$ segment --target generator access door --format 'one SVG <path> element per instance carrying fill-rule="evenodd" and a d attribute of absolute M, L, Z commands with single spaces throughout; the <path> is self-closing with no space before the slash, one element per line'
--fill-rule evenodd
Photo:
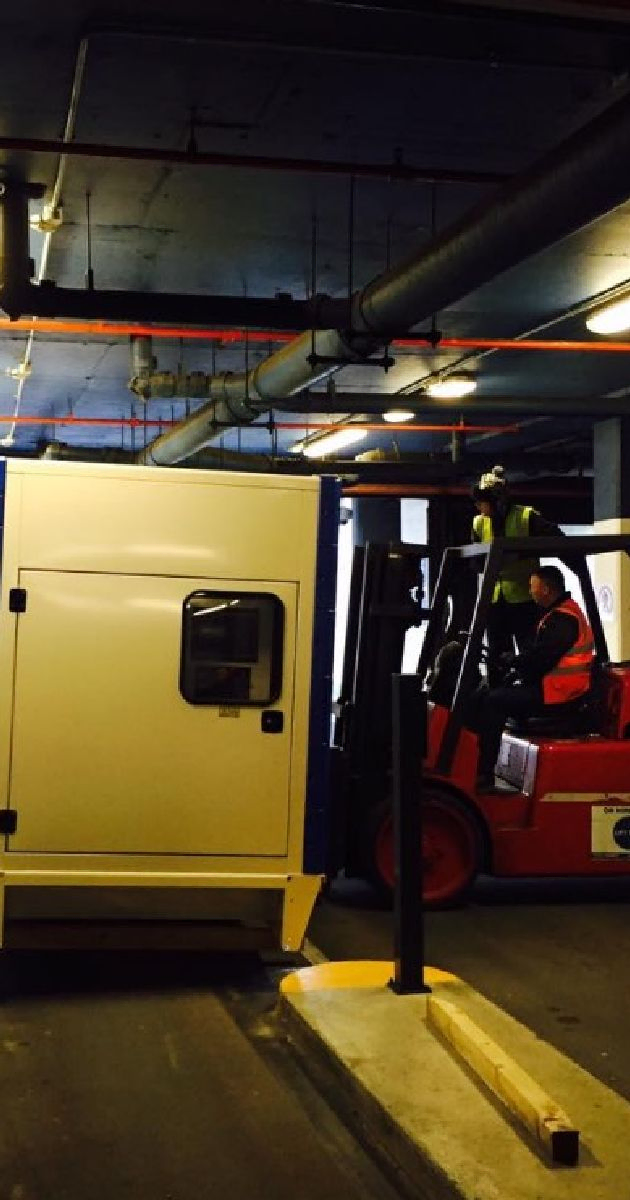
<path fill-rule="evenodd" d="M 292 731 L 297 589 L 295 584 L 32 570 L 20 572 L 20 586 L 25 592 L 25 611 L 18 616 L 9 807 L 17 811 L 17 829 L 9 844 L 14 851 L 263 856 L 283 856 L 287 850 Z"/>

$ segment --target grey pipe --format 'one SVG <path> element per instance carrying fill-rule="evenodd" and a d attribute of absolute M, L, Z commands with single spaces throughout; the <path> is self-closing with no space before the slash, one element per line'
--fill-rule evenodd
<path fill-rule="evenodd" d="M 545 156 L 534 169 L 497 192 L 493 201 L 478 208 L 450 228 L 428 248 L 408 258 L 355 295 L 353 302 L 353 334 L 345 339 L 333 330 L 303 335 L 248 374 L 224 376 L 210 384 L 211 401 L 189 419 L 157 439 L 141 454 L 139 461 L 164 465 L 182 460 L 216 436 L 218 426 L 250 420 L 273 404 L 279 406 L 292 395 L 335 371 L 334 364 L 319 371 L 308 361 L 313 338 L 318 352 L 334 359 L 361 358 L 386 341 L 389 333 L 411 327 L 531 255 L 542 250 L 623 202 L 630 194 L 630 93 L 585 128 L 572 136 L 560 147 Z"/>
<path fill-rule="evenodd" d="M 152 380 L 158 363 L 152 352 L 152 337 L 144 335 L 133 335 L 130 337 L 132 368 L 133 374 L 128 387 L 142 399 L 146 400 L 160 392 L 156 392 Z"/>
<path fill-rule="evenodd" d="M 0 183 L 0 306 L 11 319 L 16 319 L 22 313 L 22 297 L 35 268 L 30 256 L 29 241 L 28 198 L 41 198 L 45 190 L 44 185 L 7 181 Z"/>
<path fill-rule="evenodd" d="M 533 168 L 497 190 L 489 202 L 482 203 L 446 230 L 428 249 L 411 255 L 371 283 L 353 298 L 353 330 L 397 333 L 403 327 L 422 321 L 534 254 L 540 252 L 626 201 L 630 194 L 630 92 L 591 122 L 541 158 Z"/>
<path fill-rule="evenodd" d="M 52 441 L 40 448 L 39 457 L 46 460 L 54 460 L 94 462 L 128 463 L 134 461 L 135 456 L 131 451 L 120 448 L 102 448 L 77 446 L 57 441 Z"/>
<path fill-rule="evenodd" d="M 153 465 L 168 465 L 182 461 L 220 435 L 224 428 L 242 423 L 250 423 L 261 413 L 279 405 L 295 393 L 322 380 L 338 369 L 338 359 L 359 362 L 372 345 L 367 339 L 359 339 L 352 347 L 337 330 L 305 333 L 247 373 L 226 373 L 209 378 L 210 401 L 189 418 L 156 439 L 138 455 L 138 462 Z M 335 359 L 333 363 L 317 364 L 309 361 L 313 353 L 326 359 Z"/>
<path fill-rule="evenodd" d="M 568 418 L 626 416 L 630 413 L 630 392 L 611 396 L 587 395 L 578 397 L 527 395 L 473 395 L 461 400 L 446 401 L 418 392 L 408 394 L 386 393 L 368 393 L 336 390 L 332 399 L 326 392 L 303 392 L 294 396 L 290 411 L 297 413 L 331 412 L 331 402 L 337 415 L 358 416 L 362 414 L 379 415 L 389 408 L 402 408 L 412 411 L 419 420 L 428 415 L 443 420 L 472 416 L 489 418 L 505 415 L 533 415 Z M 172 372 L 154 372 L 146 378 L 144 398 L 208 399 L 216 378 L 201 371 L 178 375 Z M 135 391 L 135 379 L 129 385 Z"/>
<path fill-rule="evenodd" d="M 417 392 L 408 395 L 349 392 L 337 390 L 334 401 L 335 412 L 355 416 L 363 413 L 377 414 L 388 408 L 403 408 L 413 412 L 418 421 L 427 416 L 446 421 L 470 416 L 491 418 L 504 415 L 525 416 L 543 416 L 581 419 L 586 416 L 595 419 L 610 416 L 626 416 L 630 414 L 630 395 L 562 397 L 522 395 L 473 395 L 460 400 L 446 401 Z M 306 402 L 296 401 L 291 405 L 294 412 L 314 412 L 329 411 L 327 395 L 310 393 Z"/>
<path fill-rule="evenodd" d="M 40 447 L 39 457 L 46 460 L 123 463 L 133 463 L 136 455 L 130 450 L 112 447 L 98 448 L 90 446 L 78 446 L 56 441 L 52 441 Z M 274 461 L 270 455 L 254 454 L 206 449 L 197 456 L 198 462 L 194 457 L 187 460 L 187 467 L 193 467 L 247 471 L 270 471 L 274 469 Z"/>

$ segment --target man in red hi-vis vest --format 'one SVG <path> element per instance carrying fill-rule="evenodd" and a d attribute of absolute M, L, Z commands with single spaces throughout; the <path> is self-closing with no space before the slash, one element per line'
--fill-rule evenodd
<path fill-rule="evenodd" d="M 505 721 L 508 716 L 532 716 L 552 713 L 555 706 L 578 700 L 590 690 L 594 645 L 592 630 L 582 611 L 566 590 L 563 573 L 556 566 L 540 566 L 533 571 L 530 580 L 530 594 L 538 606 L 544 610 L 538 623 L 533 644 L 521 653 L 502 657 L 508 673 L 504 686 L 492 688 L 483 695 L 476 725 L 479 731 L 479 757 L 477 789 L 481 791 L 493 789 L 494 771 Z"/>

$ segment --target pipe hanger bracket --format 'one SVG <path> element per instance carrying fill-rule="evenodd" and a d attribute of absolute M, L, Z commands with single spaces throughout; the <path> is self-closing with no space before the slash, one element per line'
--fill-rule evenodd
<path fill-rule="evenodd" d="M 311 353 L 306 360 L 310 366 L 315 367 L 321 365 L 336 365 L 340 367 L 348 365 L 359 366 L 368 366 L 382 368 L 386 373 L 395 363 L 395 358 L 386 354 L 382 357 L 377 359 L 373 358 L 367 358 L 358 360 L 355 358 L 320 355 L 316 353 Z"/>

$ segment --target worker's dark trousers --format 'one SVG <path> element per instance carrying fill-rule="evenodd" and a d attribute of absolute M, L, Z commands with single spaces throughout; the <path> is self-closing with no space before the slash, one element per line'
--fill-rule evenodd
<path fill-rule="evenodd" d="M 479 739 L 479 753 L 478 774 L 489 777 L 493 776 L 506 718 L 510 716 L 530 716 L 539 715 L 545 710 L 540 687 L 536 685 L 513 685 L 515 686 L 492 689 L 483 694 L 477 693 L 480 703 L 476 723 Z"/>
<path fill-rule="evenodd" d="M 491 688 L 499 687 L 503 671 L 497 666 L 499 656 L 503 653 L 514 651 L 514 640 L 519 652 L 523 652 L 532 643 L 542 612 L 533 601 L 510 604 L 502 597 L 491 604 L 487 624 L 487 640 L 490 659 L 488 674 L 488 683 Z"/>

